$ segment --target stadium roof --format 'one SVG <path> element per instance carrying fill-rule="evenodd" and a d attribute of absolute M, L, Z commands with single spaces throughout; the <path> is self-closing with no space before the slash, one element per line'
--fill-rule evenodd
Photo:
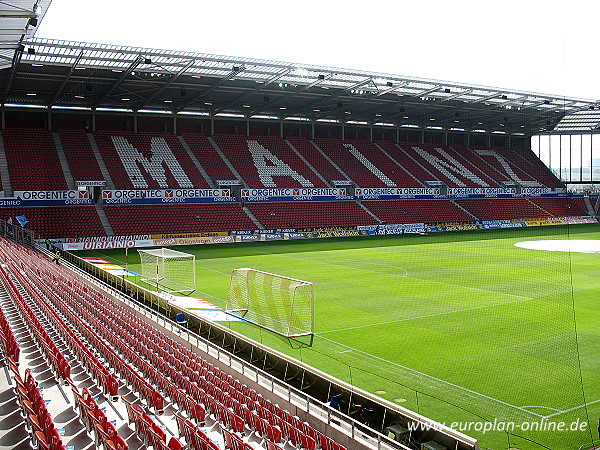
<path fill-rule="evenodd" d="M 600 107 L 599 101 L 373 72 L 199 53 L 45 39 L 32 37 L 22 41 L 23 46 L 13 67 L 0 70 L 0 103 L 6 106 L 31 106 L 85 110 L 191 114 L 219 118 L 290 120 L 304 122 L 344 123 L 349 125 L 401 127 L 430 130 L 464 131 L 480 131 L 525 136 L 552 131 L 559 123 L 571 125 L 581 133 L 580 123 L 570 123 L 569 118 Z M 600 116 L 596 123 L 585 124 L 592 131 L 600 125 Z"/>
<path fill-rule="evenodd" d="M 22 39 L 33 36 L 39 23 L 43 18 L 52 0 L 11 0 L 9 1 L 0 1 L 0 69 L 11 67 L 15 59 L 16 51 L 20 48 Z"/>

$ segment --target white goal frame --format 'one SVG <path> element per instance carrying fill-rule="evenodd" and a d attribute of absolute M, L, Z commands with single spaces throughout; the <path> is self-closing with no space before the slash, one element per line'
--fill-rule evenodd
<path fill-rule="evenodd" d="M 190 293 L 196 290 L 196 272 L 195 255 L 174 250 L 167 248 L 160 248 L 156 249 L 138 249 L 142 271 L 141 280 L 147 283 L 170 293 Z"/>
<path fill-rule="evenodd" d="M 300 337 L 314 334 L 314 287 L 313 283 L 250 268 L 241 268 L 232 270 L 226 308 L 226 312 L 234 315 L 281 335 L 288 337 Z"/>

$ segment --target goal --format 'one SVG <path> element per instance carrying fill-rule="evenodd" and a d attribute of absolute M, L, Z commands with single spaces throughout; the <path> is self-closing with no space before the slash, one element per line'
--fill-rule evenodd
<path fill-rule="evenodd" d="M 314 302 L 313 283 L 249 268 L 241 268 L 232 270 L 226 309 L 228 313 L 235 313 L 243 318 L 284 336 L 292 337 L 312 335 L 314 330 Z"/>
<path fill-rule="evenodd" d="M 168 292 L 192 293 L 196 288 L 195 255 L 182 252 L 166 248 L 158 248 L 160 249 L 142 250 L 138 250 L 142 269 L 141 280 L 149 284 L 154 285 Z"/>

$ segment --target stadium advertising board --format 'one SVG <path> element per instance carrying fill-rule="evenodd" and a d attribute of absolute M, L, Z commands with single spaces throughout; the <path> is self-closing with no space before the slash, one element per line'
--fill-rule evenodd
<path fill-rule="evenodd" d="M 226 232 L 197 232 L 193 233 L 171 233 L 153 234 L 148 236 L 154 239 L 158 239 L 179 238 L 202 238 L 211 237 L 226 236 L 230 233 Z"/>
<path fill-rule="evenodd" d="M 438 188 L 355 188 L 355 196 L 364 200 L 388 200 L 412 198 L 446 198 L 446 196 L 441 195 L 441 190 Z"/>
<path fill-rule="evenodd" d="M 279 189 L 241 189 L 241 195 L 242 199 L 247 202 L 287 201 L 326 201 L 353 200 L 353 197 L 348 194 L 345 188 L 281 188 Z"/>
<path fill-rule="evenodd" d="M 448 188 L 448 195 L 459 198 L 503 198 L 522 197 L 522 194 L 517 194 L 517 190 L 514 188 L 468 188 Z"/>
<path fill-rule="evenodd" d="M 563 188 L 555 188 L 555 189 L 544 187 L 526 187 L 522 189 L 523 194 L 533 197 L 558 197 L 567 196 L 567 191 Z"/>
<path fill-rule="evenodd" d="M 96 250 L 105 249 L 122 248 L 149 247 L 154 245 L 154 241 L 151 239 L 119 239 L 121 240 L 97 241 L 73 242 L 66 242 L 62 244 L 62 249 L 66 251 L 87 250 Z"/>
<path fill-rule="evenodd" d="M 145 190 L 102 190 L 102 199 L 104 204 L 151 204 L 174 203 L 198 203 L 231 202 L 238 200 L 231 196 L 231 191 L 228 189 L 149 189 Z"/>
<path fill-rule="evenodd" d="M 211 244 L 230 243 L 234 242 L 233 236 L 209 236 L 207 237 L 197 237 L 175 238 L 176 237 L 168 238 L 156 239 L 152 240 L 154 246 L 161 247 L 183 245 Z"/>
<path fill-rule="evenodd" d="M 98 180 L 96 181 L 76 181 L 76 185 L 78 186 L 87 187 L 98 187 L 98 186 L 102 187 L 106 186 L 106 181 L 104 180 Z"/>
<path fill-rule="evenodd" d="M 13 197 L 0 197 L 0 206 L 59 206 L 82 205 L 93 205 L 94 201 L 87 191 L 69 190 L 61 190 L 57 191 L 13 191 Z"/>

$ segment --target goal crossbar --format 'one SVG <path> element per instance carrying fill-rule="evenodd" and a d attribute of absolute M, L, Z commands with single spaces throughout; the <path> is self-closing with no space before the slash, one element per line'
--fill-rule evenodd
<path fill-rule="evenodd" d="M 233 269 L 231 276 L 226 312 L 235 314 L 248 321 L 287 337 L 294 337 L 314 334 L 314 302 L 313 283 L 306 281 L 249 268 Z"/>
<path fill-rule="evenodd" d="M 167 248 L 160 248 L 156 249 L 138 249 L 142 269 L 141 280 L 169 292 L 192 293 L 196 288 L 195 255 L 174 250 Z"/>

